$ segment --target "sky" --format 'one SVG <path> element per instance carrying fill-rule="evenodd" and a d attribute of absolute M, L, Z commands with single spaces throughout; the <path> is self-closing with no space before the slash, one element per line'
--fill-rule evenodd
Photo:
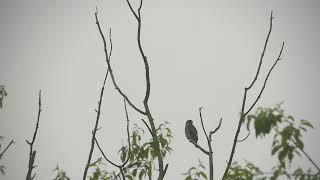
<path fill-rule="evenodd" d="M 318 165 L 320 162 L 319 145 L 320 125 L 318 117 L 320 97 L 320 63 L 319 59 L 320 45 L 320 2 L 316 0 L 305 1 L 289 0 L 254 1 L 176 0 L 145 0 L 142 10 L 142 44 L 149 61 L 151 77 L 151 96 L 149 101 L 156 125 L 168 120 L 174 136 L 172 143 L 173 151 L 166 161 L 170 163 L 166 179 L 183 179 L 182 173 L 192 166 L 197 164 L 199 158 L 207 165 L 207 157 L 186 140 L 184 133 L 185 120 L 192 119 L 199 132 L 199 144 L 206 146 L 199 119 L 198 108 L 202 106 L 205 124 L 208 130 L 214 130 L 222 116 L 222 128 L 213 136 L 214 166 L 214 178 L 220 179 L 226 165 L 235 132 L 241 106 L 244 87 L 248 85 L 254 76 L 269 26 L 269 17 L 272 10 L 275 18 L 269 44 L 257 83 L 249 93 L 248 104 L 256 98 L 266 73 L 277 57 L 283 40 L 285 45 L 281 60 L 272 72 L 264 92 L 256 107 L 270 107 L 282 102 L 286 113 L 292 115 L 298 119 L 308 119 L 316 128 L 304 137 L 305 149 Z M 36 179 L 54 179 L 52 171 L 58 163 L 72 179 L 81 179 L 88 155 L 92 130 L 96 116 L 95 110 L 101 86 L 107 66 L 104 55 L 102 42 L 95 23 L 94 12 L 98 6 L 100 22 L 105 33 L 112 27 L 113 52 L 111 61 L 118 84 L 138 107 L 143 107 L 142 101 L 145 90 L 144 66 L 139 54 L 136 39 L 136 22 L 124 0 L 101 0 L 95 1 L 57 0 L 51 1 L 29 0 L 1 0 L 0 7 L 0 84 L 5 85 L 8 95 L 4 101 L 4 107 L 0 112 L 0 135 L 7 137 L 1 144 L 7 144 L 12 138 L 16 142 L 6 153 L 1 163 L 6 165 L 6 176 L 0 176 L 3 180 L 22 179 L 26 177 L 28 158 L 28 146 L 24 140 L 32 138 L 36 122 L 38 93 L 41 88 L 43 110 L 41 114 L 40 125 L 35 145 L 37 152 L 35 164 Z M 116 91 L 108 78 L 102 109 L 100 125 L 101 129 L 97 135 L 104 150 L 112 160 L 120 162 L 116 152 L 126 141 L 125 116 L 121 97 Z M 234 159 L 239 161 L 248 160 L 254 162 L 265 171 L 269 171 L 276 161 L 270 157 L 271 139 L 257 140 L 252 133 L 246 141 L 238 144 Z M 132 125 L 136 123 L 142 127 L 139 115 L 132 109 L 128 109 Z M 307 168 L 313 165 L 303 158 L 293 162 Z M 244 127 L 239 136 L 244 137 L 247 133 Z M 99 152 L 95 150 L 93 159 L 100 157 Z"/>

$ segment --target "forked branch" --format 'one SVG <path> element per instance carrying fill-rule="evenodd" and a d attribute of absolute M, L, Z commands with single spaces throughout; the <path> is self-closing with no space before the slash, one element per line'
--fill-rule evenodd
<path fill-rule="evenodd" d="M 119 87 L 115 79 L 112 69 L 110 61 L 111 53 L 112 49 L 111 47 L 110 54 L 108 54 L 107 46 L 106 44 L 106 40 L 102 30 L 98 19 L 98 11 L 96 11 L 95 14 L 96 23 L 100 34 L 103 42 L 104 49 L 106 60 L 108 66 L 108 70 L 110 73 L 111 78 L 114 86 L 117 91 L 118 91 L 121 96 L 123 96 L 130 106 L 131 106 L 138 112 L 144 115 L 147 114 L 142 110 L 140 109 L 132 103 L 128 97 Z M 109 32 L 109 37 L 110 45 L 112 48 L 112 43 L 111 28 Z"/>
<path fill-rule="evenodd" d="M 95 136 L 94 138 L 95 142 L 97 145 L 101 153 L 106 161 L 107 161 L 114 166 L 118 168 L 119 168 L 121 175 L 123 179 L 124 180 L 125 180 L 125 176 L 123 170 L 123 169 L 128 162 L 131 156 L 131 145 L 130 141 L 129 124 L 129 118 L 127 110 L 126 101 L 124 98 L 124 106 L 126 118 L 127 124 L 127 129 L 126 127 L 127 133 L 128 149 L 128 156 L 125 156 L 128 158 L 121 164 L 117 164 L 113 162 L 109 159 L 107 157 L 104 152 L 100 146 Z"/>
<path fill-rule="evenodd" d="M 240 120 L 239 118 L 237 129 L 234 138 L 233 143 L 230 154 L 226 169 L 225 170 L 223 176 L 223 178 L 225 178 L 230 168 L 233 158 L 235 151 L 236 146 L 239 141 L 238 138 L 242 124 L 242 123 L 245 119 L 246 116 L 252 109 L 256 104 L 260 98 L 264 90 L 269 77 L 272 71 L 278 62 L 281 58 L 284 46 L 284 41 L 282 44 L 281 49 L 278 56 L 276 60 L 270 69 L 264 81 L 264 83 L 260 91 L 258 96 L 248 110 L 246 112 L 245 109 L 246 103 L 247 93 L 252 87 L 255 83 L 260 73 L 260 71 L 265 52 L 266 51 L 269 39 L 272 29 L 273 18 L 273 14 L 271 11 L 270 22 L 269 30 L 268 32 L 261 55 L 257 70 L 253 80 L 248 87 L 245 87 L 244 92 L 242 103 L 241 111 L 240 116 Z"/>

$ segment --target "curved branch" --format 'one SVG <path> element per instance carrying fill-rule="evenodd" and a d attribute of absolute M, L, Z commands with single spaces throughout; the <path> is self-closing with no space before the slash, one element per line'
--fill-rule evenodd
<path fill-rule="evenodd" d="M 97 13 L 98 15 L 98 11 L 96 11 L 95 14 L 96 23 L 100 34 L 103 41 L 104 50 L 106 58 L 106 61 L 108 65 L 108 70 L 110 73 L 111 78 L 114 86 L 115 88 L 123 98 L 125 98 L 129 105 L 135 109 L 138 112 L 144 115 L 146 115 L 146 112 L 143 111 L 133 104 L 125 93 L 120 89 L 115 80 L 115 78 L 112 70 L 110 61 L 109 57 L 111 57 L 111 54 L 108 54 L 108 50 L 107 50 L 105 37 L 100 26 L 100 22 L 99 24 Z M 111 33 L 111 29 L 109 32 L 109 39 L 112 47 Z"/>
<path fill-rule="evenodd" d="M 151 129 L 147 123 L 144 119 L 141 119 L 149 131 L 149 132 L 153 137 L 153 133 Z"/>
<path fill-rule="evenodd" d="M 119 165 L 113 162 L 107 158 L 100 146 L 95 136 L 94 138 L 95 142 L 97 145 L 97 146 L 102 154 L 104 158 L 104 159 L 114 166 L 119 167 L 117 168 L 121 168 L 121 165 Z"/>
<path fill-rule="evenodd" d="M 210 142 L 212 139 L 212 135 L 216 133 L 220 128 L 222 123 L 222 119 L 221 117 L 218 125 L 217 127 L 216 127 L 214 131 L 210 131 L 209 136 Z"/>
<path fill-rule="evenodd" d="M 195 147 L 199 149 L 204 153 L 208 155 L 209 155 L 209 151 L 205 150 L 205 149 L 195 142 L 191 140 L 188 141 L 195 145 Z"/>
<path fill-rule="evenodd" d="M 248 131 L 248 133 L 245 138 L 241 139 L 242 140 L 237 140 L 237 142 L 242 142 L 246 140 L 249 136 L 250 135 L 250 131 Z"/>

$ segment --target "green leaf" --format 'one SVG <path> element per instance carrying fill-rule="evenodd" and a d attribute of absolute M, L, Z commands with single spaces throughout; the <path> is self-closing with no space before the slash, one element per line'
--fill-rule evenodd
<path fill-rule="evenodd" d="M 130 180 L 134 180 L 134 179 L 131 175 L 127 175 L 124 177 L 126 177 Z"/>
<path fill-rule="evenodd" d="M 203 172 L 202 171 L 198 173 L 204 178 L 207 179 L 207 175 Z"/>
<path fill-rule="evenodd" d="M 300 124 L 301 122 L 301 126 L 302 125 L 310 127 L 310 128 L 314 128 L 312 124 L 306 120 L 301 120 Z"/>
<path fill-rule="evenodd" d="M 139 180 L 143 180 L 142 179 L 145 174 L 145 171 L 146 170 L 142 169 L 139 174 Z"/>
<path fill-rule="evenodd" d="M 278 145 L 273 147 L 272 146 L 272 150 L 271 155 L 274 155 L 282 146 L 283 145 Z"/>

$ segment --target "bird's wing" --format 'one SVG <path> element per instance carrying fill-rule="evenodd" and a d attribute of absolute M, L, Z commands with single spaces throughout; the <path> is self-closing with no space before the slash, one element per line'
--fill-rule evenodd
<path fill-rule="evenodd" d="M 190 130 L 190 135 L 194 141 L 195 139 L 196 143 L 198 140 L 198 136 L 197 131 L 195 127 L 196 126 L 190 125 L 189 132 Z"/>

